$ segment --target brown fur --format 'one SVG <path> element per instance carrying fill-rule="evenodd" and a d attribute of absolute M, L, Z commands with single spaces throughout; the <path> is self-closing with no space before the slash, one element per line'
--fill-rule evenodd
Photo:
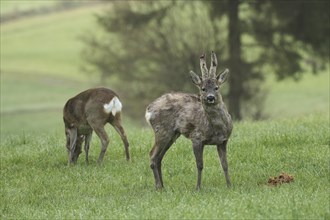
<path fill-rule="evenodd" d="M 81 146 L 84 141 L 85 143 L 84 147 L 86 155 L 86 163 L 88 163 L 88 153 L 93 130 L 97 134 L 101 141 L 102 147 L 98 162 L 102 162 L 106 150 L 109 143 L 109 139 L 104 127 L 106 123 L 110 123 L 114 127 L 121 137 L 125 147 L 126 159 L 130 160 L 129 151 L 129 144 L 124 130 L 121 124 L 121 113 L 117 112 L 115 116 L 110 113 L 106 113 L 104 109 L 104 105 L 110 102 L 115 97 L 119 98 L 115 92 L 106 88 L 94 88 L 82 92 L 76 96 L 68 100 L 65 105 L 63 111 L 63 118 L 65 126 L 66 140 L 67 138 L 66 146 L 69 153 L 69 164 L 76 163 L 80 153 L 81 153 Z"/>

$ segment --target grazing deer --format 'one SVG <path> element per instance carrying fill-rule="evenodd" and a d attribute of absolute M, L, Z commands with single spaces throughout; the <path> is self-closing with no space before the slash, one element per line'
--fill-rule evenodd
<path fill-rule="evenodd" d="M 231 185 L 228 168 L 226 153 L 227 143 L 233 127 L 231 118 L 222 99 L 219 88 L 226 80 L 229 72 L 228 68 L 220 74 L 216 75 L 217 61 L 215 53 L 211 53 L 211 66 L 209 72 L 206 65 L 205 55 L 200 56 L 200 63 L 202 78 L 190 70 L 190 75 L 193 82 L 200 90 L 200 95 L 181 93 L 169 93 L 162 96 L 157 99 L 147 107 L 145 116 L 147 121 L 153 129 L 155 137 L 155 142 L 153 147 L 150 152 L 150 166 L 153 171 L 155 183 L 157 189 L 164 187 L 162 177 L 161 162 L 166 152 L 178 137 L 182 134 L 187 138 L 191 139 L 198 172 L 197 185 L 197 189 L 200 189 L 203 164 L 203 153 L 204 145 L 217 145 L 217 149 L 228 187 Z"/>
<path fill-rule="evenodd" d="M 104 127 L 106 123 L 110 123 L 120 135 L 125 147 L 126 159 L 130 160 L 129 149 L 129 144 L 124 130 L 121 124 L 121 115 L 122 105 L 116 93 L 110 89 L 104 88 L 95 88 L 84 91 L 67 101 L 64 107 L 63 114 L 63 118 L 65 126 L 66 140 L 66 145 L 69 155 L 69 164 L 76 163 L 80 153 L 81 153 L 81 146 L 84 141 L 85 143 L 84 148 L 86 155 L 86 163 L 88 163 L 88 153 L 93 131 L 97 134 L 101 141 L 102 148 L 98 160 L 99 164 L 102 162 L 109 143 L 109 139 Z"/>

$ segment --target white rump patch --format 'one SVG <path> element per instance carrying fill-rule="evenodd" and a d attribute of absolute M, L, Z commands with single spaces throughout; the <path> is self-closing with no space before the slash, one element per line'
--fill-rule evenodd
<path fill-rule="evenodd" d="M 109 112 L 110 114 L 111 112 L 114 117 L 116 114 L 116 113 L 121 112 L 122 108 L 122 104 L 119 99 L 115 96 L 109 103 L 110 104 L 104 104 L 104 108 L 105 112 L 109 114 Z"/>
<path fill-rule="evenodd" d="M 146 111 L 145 117 L 147 122 L 150 124 L 150 120 L 152 116 L 152 112 L 150 112 Z"/>

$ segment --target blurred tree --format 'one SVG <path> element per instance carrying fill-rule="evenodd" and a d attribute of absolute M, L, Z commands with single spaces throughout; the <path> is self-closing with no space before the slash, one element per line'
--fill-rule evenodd
<path fill-rule="evenodd" d="M 125 85 L 116 88 L 129 102 L 124 105 L 131 116 L 141 118 L 149 102 L 161 94 L 172 90 L 195 91 L 189 75 L 189 69 L 199 70 L 199 57 L 204 48 L 215 48 L 213 28 L 209 17 L 208 10 L 202 2 L 193 2 L 189 4 L 185 2 L 163 1 L 156 1 L 145 4 L 137 1 L 124 2 L 114 2 L 105 14 L 97 16 L 97 21 L 104 31 L 104 35 L 98 37 L 94 34 L 85 35 L 83 39 L 87 46 L 83 53 L 85 59 L 89 65 L 84 65 L 87 71 L 100 72 L 103 79 L 110 76 L 112 81 L 116 80 Z"/>
<path fill-rule="evenodd" d="M 312 65 L 314 73 L 321 67 L 317 62 L 326 63 L 329 59 L 329 30 L 330 26 L 329 21 L 329 1 L 286 1 L 258 0 L 249 2 L 245 2 L 237 0 L 228 0 L 226 1 L 208 1 L 205 3 L 210 4 L 210 10 L 213 20 L 220 19 L 225 15 L 228 17 L 228 48 L 229 52 L 228 65 L 231 71 L 229 98 L 229 109 L 236 119 L 242 119 L 242 114 L 250 109 L 243 105 L 250 105 L 251 101 L 257 105 L 261 104 L 264 97 L 260 84 L 265 73 L 275 73 L 278 79 L 283 79 L 286 77 L 292 77 L 298 80 L 301 74 L 303 66 L 302 60 Z M 256 118 L 260 117 L 262 108 L 254 108 L 253 117 Z"/>
<path fill-rule="evenodd" d="M 281 79 L 288 77 L 299 78 L 304 64 L 302 60 L 312 63 L 315 71 L 321 66 L 317 64 L 318 60 L 327 62 L 329 58 L 329 1 L 284 1 L 258 0 L 251 2 L 245 2 L 237 0 L 225 0 L 221 1 L 193 1 L 188 3 L 183 1 L 158 1 L 145 3 L 136 1 L 120 2 L 114 2 L 106 13 L 97 17 L 98 24 L 103 28 L 105 35 L 97 38 L 95 34 L 85 36 L 83 40 L 87 45 L 83 55 L 89 65 L 84 66 L 90 71 L 99 71 L 103 79 L 110 76 L 115 80 L 125 84 L 129 91 L 121 91 L 132 102 L 128 103 L 132 116 L 140 116 L 148 102 L 162 93 L 171 90 L 192 91 L 192 86 L 188 73 L 189 69 L 198 70 L 198 57 L 203 51 L 207 53 L 214 49 L 220 58 L 220 67 L 229 67 L 231 74 L 228 94 L 230 111 L 234 118 L 239 120 L 247 116 L 258 118 L 262 117 L 262 104 L 266 94 L 262 87 L 262 82 L 266 73 L 275 73 Z M 118 87 L 119 91 L 125 87 Z"/>

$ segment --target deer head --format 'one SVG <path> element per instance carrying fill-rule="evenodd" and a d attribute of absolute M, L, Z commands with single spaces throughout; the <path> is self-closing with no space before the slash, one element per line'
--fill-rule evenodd
<path fill-rule="evenodd" d="M 202 76 L 203 77 L 201 77 L 192 71 L 190 71 L 190 75 L 193 82 L 199 89 L 200 91 L 200 97 L 203 104 L 208 106 L 209 105 L 215 105 L 222 101 L 222 98 L 220 92 L 220 86 L 226 81 L 228 77 L 229 71 L 230 70 L 226 69 L 221 73 L 217 75 L 216 73 L 216 69 L 218 64 L 216 56 L 216 55 L 212 50 L 211 57 L 211 61 L 210 70 L 207 69 L 206 63 L 205 54 L 202 54 L 200 58 L 200 65 Z"/>

